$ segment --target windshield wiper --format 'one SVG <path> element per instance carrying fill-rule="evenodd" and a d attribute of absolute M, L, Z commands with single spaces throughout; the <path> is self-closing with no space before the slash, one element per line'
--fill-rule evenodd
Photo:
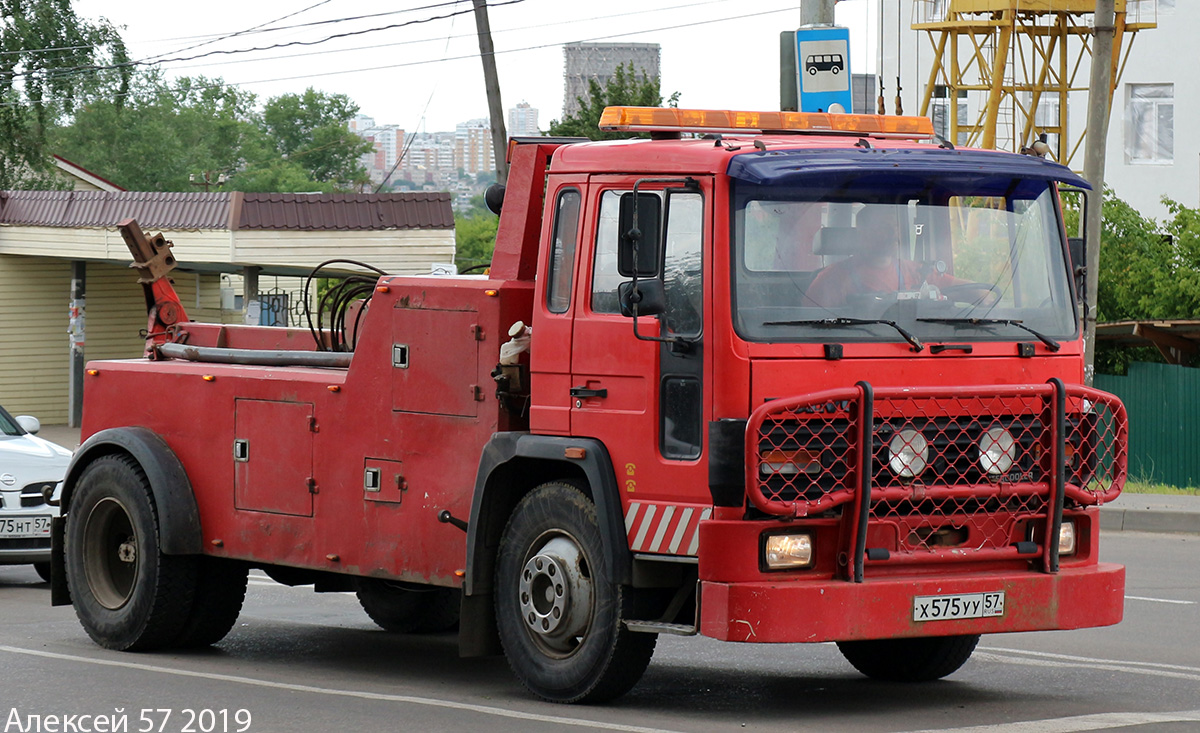
<path fill-rule="evenodd" d="M 892 320 L 882 319 L 864 319 L 844 317 L 822 319 L 777 321 L 764 322 L 763 326 L 805 326 L 828 327 L 850 325 L 887 325 L 896 330 L 911 346 L 914 352 L 921 352 L 924 348 L 922 342 L 913 334 Z"/>
<path fill-rule="evenodd" d="M 1025 331 L 1038 339 L 1052 352 L 1057 352 L 1062 347 L 1057 341 L 1025 325 L 1019 320 L 979 318 L 916 318 L 918 322 L 942 323 L 953 325 L 969 325 L 986 326 L 1005 325 L 1012 326 Z"/>

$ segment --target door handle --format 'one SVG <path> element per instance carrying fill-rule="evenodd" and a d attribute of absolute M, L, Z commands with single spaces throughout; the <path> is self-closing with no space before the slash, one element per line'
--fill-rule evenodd
<path fill-rule="evenodd" d="M 585 387 L 570 387 L 570 397 L 581 398 L 587 398 L 591 397 L 600 398 L 607 398 L 607 389 L 603 388 L 597 389 L 592 389 Z"/>

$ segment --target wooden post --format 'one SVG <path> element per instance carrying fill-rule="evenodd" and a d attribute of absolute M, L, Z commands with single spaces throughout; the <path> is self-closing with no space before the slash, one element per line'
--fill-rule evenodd
<path fill-rule="evenodd" d="M 1095 13 L 1087 124 L 1087 135 L 1083 176 L 1095 189 L 1087 214 L 1086 230 L 1089 238 L 1086 256 L 1086 299 L 1084 308 L 1085 382 L 1091 386 L 1094 374 L 1096 310 L 1102 223 L 1102 208 L 1108 126 L 1112 91 L 1113 45 L 1115 26 L 1115 0 L 1097 0 Z"/>
<path fill-rule="evenodd" d="M 505 184 L 507 177 L 507 139 L 494 51 L 487 12 L 486 0 L 473 0 L 473 4 L 478 34 L 481 59 L 483 66 L 491 126 L 492 140 L 498 183 Z"/>

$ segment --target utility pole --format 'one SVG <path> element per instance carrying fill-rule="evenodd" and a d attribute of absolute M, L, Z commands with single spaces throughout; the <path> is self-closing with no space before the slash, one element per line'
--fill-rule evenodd
<path fill-rule="evenodd" d="M 1102 223 L 1102 208 L 1107 136 L 1112 92 L 1112 53 L 1115 28 L 1115 0 L 1096 0 L 1087 125 L 1087 135 L 1083 176 L 1095 189 L 1086 214 L 1085 230 L 1090 237 L 1086 258 L 1084 324 L 1085 358 L 1085 383 L 1091 386 L 1094 374 L 1096 311 Z"/>
<path fill-rule="evenodd" d="M 816 25 L 835 25 L 835 13 L 834 8 L 836 0 L 801 0 L 801 26 Z"/>
<path fill-rule="evenodd" d="M 495 57 L 487 11 L 487 0 L 472 0 L 478 35 L 481 59 L 483 66 L 491 123 L 491 133 L 496 167 L 497 183 L 504 184 L 507 177 L 507 140 L 498 78 L 495 62 Z"/>

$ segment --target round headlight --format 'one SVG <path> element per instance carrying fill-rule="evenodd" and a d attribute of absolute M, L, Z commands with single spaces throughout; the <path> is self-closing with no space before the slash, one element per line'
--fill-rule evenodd
<path fill-rule="evenodd" d="M 997 427 L 989 430 L 981 437 L 978 445 L 980 465 L 986 473 L 993 475 L 1000 475 L 1009 471 L 1015 460 L 1017 444 L 1010 432 L 1003 428 Z"/>
<path fill-rule="evenodd" d="M 896 475 L 903 478 L 913 478 L 923 472 L 928 465 L 929 451 L 928 440 L 918 431 L 910 429 L 901 431 L 894 436 L 889 444 L 889 466 Z"/>

